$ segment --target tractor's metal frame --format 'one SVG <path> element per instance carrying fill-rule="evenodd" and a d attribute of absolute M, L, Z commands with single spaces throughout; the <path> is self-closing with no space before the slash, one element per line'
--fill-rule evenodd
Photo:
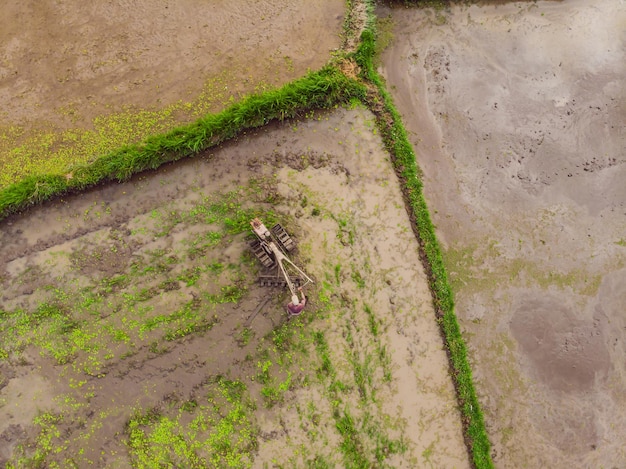
<path fill-rule="evenodd" d="M 250 244 L 251 250 L 264 267 L 267 273 L 260 275 L 259 280 L 262 286 L 287 286 L 293 295 L 297 295 L 297 288 L 302 287 L 308 283 L 315 283 L 308 275 L 288 258 L 288 253 L 294 252 L 297 245 L 280 224 L 276 224 L 269 231 L 259 218 L 255 218 L 250 222 L 252 230 L 256 237 Z"/>

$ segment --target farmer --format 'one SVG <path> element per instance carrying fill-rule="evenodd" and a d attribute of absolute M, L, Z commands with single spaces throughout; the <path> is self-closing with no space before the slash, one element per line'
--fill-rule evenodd
<path fill-rule="evenodd" d="M 290 317 L 298 316 L 303 310 L 306 304 L 307 299 L 301 287 L 299 287 L 298 290 L 301 294 L 302 298 L 299 302 L 298 296 L 294 294 L 291 299 L 291 302 L 287 304 L 287 309 Z"/>

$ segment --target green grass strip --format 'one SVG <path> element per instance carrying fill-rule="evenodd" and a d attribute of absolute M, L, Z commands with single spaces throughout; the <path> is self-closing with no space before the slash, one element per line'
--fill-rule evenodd
<path fill-rule="evenodd" d="M 373 65 L 373 59 L 376 48 L 376 34 L 372 19 L 361 36 L 361 44 L 355 55 L 355 59 L 361 68 L 364 79 L 375 85 L 378 90 L 378 96 L 369 96 L 369 107 L 375 112 L 383 140 L 394 161 L 396 171 L 402 180 L 404 193 L 412 212 L 413 226 L 420 244 L 420 254 L 425 263 L 437 317 L 447 348 L 451 372 L 461 412 L 465 441 L 474 466 L 479 469 L 494 467 L 489 451 L 491 447 L 485 427 L 484 421 L 475 390 L 466 347 L 454 310 L 454 302 L 452 290 L 449 283 L 440 248 L 422 190 L 421 174 L 417 164 L 415 154 L 409 141 L 400 116 Z"/>
<path fill-rule="evenodd" d="M 28 177 L 11 185 L 0 191 L 0 219 L 33 205 L 70 192 L 79 191 L 105 181 L 123 181 L 129 179 L 132 175 L 148 169 L 155 169 L 163 164 L 196 154 L 231 138 L 246 129 L 262 126 L 275 119 L 281 120 L 303 114 L 312 109 L 330 108 L 354 98 L 363 99 L 365 95 L 365 88 L 356 81 L 348 78 L 333 66 L 328 66 L 280 88 L 257 95 L 252 95 L 217 114 L 210 114 L 189 125 L 176 128 L 165 134 L 153 136 L 136 145 L 130 145 L 96 158 L 91 163 L 68 168 L 63 174 L 47 174 Z"/>

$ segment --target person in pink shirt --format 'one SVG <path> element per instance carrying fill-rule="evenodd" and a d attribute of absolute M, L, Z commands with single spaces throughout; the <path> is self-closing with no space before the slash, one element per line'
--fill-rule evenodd
<path fill-rule="evenodd" d="M 291 302 L 287 304 L 287 309 L 290 317 L 298 316 L 303 310 L 306 304 L 307 300 L 301 286 L 297 290 L 300 291 L 302 297 L 301 300 L 298 300 L 298 296 L 294 294 L 291 299 Z"/>

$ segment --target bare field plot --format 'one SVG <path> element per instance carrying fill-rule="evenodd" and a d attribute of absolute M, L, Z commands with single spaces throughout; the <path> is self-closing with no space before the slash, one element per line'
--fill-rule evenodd
<path fill-rule="evenodd" d="M 34 4 L 19 1 L 5 6 L 0 21 L 0 187 L 32 173 L 59 173 L 72 164 L 88 162 L 98 156 L 222 109 L 238 100 L 245 94 L 258 93 L 289 82 L 323 66 L 341 45 L 345 4 L 342 0 L 306 1 L 212 1 L 184 0 L 175 2 L 143 0 L 131 2 L 117 1 L 88 5 L 76 0 L 60 2 L 45 0 Z"/>

